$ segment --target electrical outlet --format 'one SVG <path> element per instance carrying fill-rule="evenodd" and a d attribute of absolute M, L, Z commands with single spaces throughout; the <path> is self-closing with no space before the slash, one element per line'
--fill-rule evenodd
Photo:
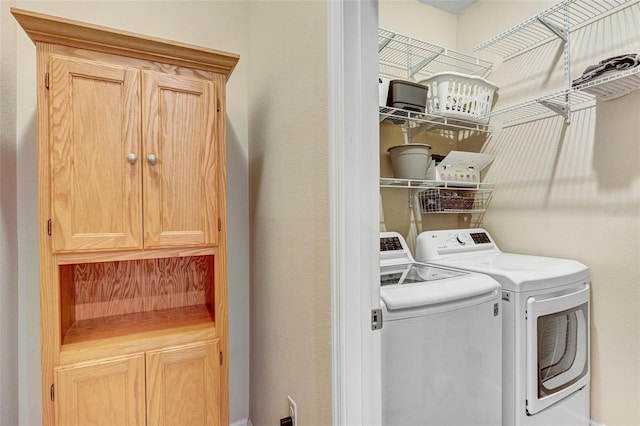
<path fill-rule="evenodd" d="M 297 426 L 298 422 L 297 421 L 297 409 L 296 405 L 291 396 L 288 396 L 289 416 L 292 418 L 293 422 L 293 426 Z"/>

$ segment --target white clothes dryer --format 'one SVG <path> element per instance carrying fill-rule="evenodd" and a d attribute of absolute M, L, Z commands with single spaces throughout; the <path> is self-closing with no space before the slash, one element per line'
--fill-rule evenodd
<path fill-rule="evenodd" d="M 590 377 L 589 270 L 585 265 L 574 260 L 507 253 L 502 253 L 486 230 L 478 228 L 424 232 L 418 236 L 416 244 L 416 260 L 435 265 L 456 268 L 489 275 L 501 284 L 503 309 L 503 426 L 585 426 L 590 424 Z"/>
<path fill-rule="evenodd" d="M 402 236 L 394 232 L 383 232 L 380 237 L 380 256 L 381 260 L 380 283 L 382 322 L 382 419 L 385 426 L 437 425 L 441 426 L 498 426 L 501 421 L 501 356 L 502 350 L 500 285 L 489 276 L 421 264 L 415 262 Z"/>

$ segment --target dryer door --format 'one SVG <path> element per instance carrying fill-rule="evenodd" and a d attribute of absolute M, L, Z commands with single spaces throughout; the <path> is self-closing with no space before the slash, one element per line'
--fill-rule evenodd
<path fill-rule="evenodd" d="M 527 413 L 531 415 L 537 413 L 577 391 L 589 382 L 589 284 L 583 284 L 574 292 L 557 297 L 539 296 L 530 297 L 527 301 L 527 320 L 526 338 L 527 346 L 526 375 Z"/>

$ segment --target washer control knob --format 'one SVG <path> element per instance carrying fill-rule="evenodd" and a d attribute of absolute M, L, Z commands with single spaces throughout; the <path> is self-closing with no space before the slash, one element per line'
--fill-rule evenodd
<path fill-rule="evenodd" d="M 455 236 L 457 237 L 456 238 L 457 242 L 461 244 L 462 245 L 466 245 L 466 243 L 462 237 L 463 236 L 459 234 Z"/>

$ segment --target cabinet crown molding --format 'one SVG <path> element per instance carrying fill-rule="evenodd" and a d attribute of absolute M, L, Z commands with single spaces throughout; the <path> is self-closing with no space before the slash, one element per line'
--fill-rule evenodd
<path fill-rule="evenodd" d="M 239 55 L 222 51 L 166 40 L 67 19 L 11 7 L 11 12 L 15 18 L 34 43 L 42 42 L 62 45 L 74 48 L 84 49 L 160 62 L 173 65 L 189 67 L 223 74 L 227 80 L 239 60 Z"/>

